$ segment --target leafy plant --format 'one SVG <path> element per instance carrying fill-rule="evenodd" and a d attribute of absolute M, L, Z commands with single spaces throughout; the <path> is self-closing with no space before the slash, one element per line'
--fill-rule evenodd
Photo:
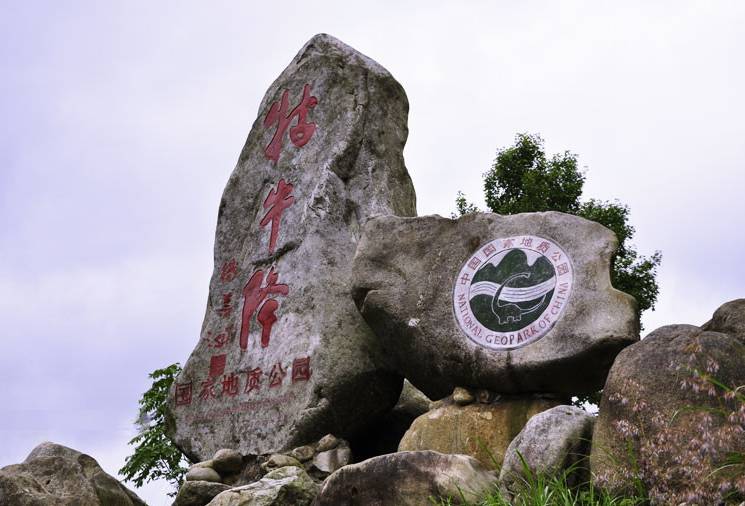
<path fill-rule="evenodd" d="M 639 255 L 631 243 L 636 229 L 629 224 L 629 208 L 617 201 L 611 202 L 592 199 L 581 201 L 585 176 L 578 167 L 576 154 L 566 151 L 548 158 L 545 153 L 542 138 L 536 134 L 532 135 L 523 133 L 517 135 L 513 146 L 499 150 L 492 168 L 484 174 L 484 194 L 487 207 L 490 211 L 501 214 L 513 214 L 527 212 L 558 211 L 583 217 L 601 224 L 612 230 L 619 239 L 619 247 L 612 261 L 611 280 L 615 287 L 635 297 L 637 301 L 639 314 L 654 308 L 659 292 L 656 276 L 657 270 L 661 262 L 661 254 L 658 250 L 649 257 Z M 478 206 L 468 202 L 463 192 L 458 192 L 454 217 L 478 211 Z"/>
<path fill-rule="evenodd" d="M 154 371 L 148 376 L 153 380 L 153 384 L 143 395 L 139 402 L 139 415 L 136 423 L 139 433 L 127 443 L 135 446 L 133 454 L 126 458 L 124 466 L 119 470 L 119 474 L 139 488 L 146 482 L 165 478 L 175 488 L 174 492 L 168 495 L 173 496 L 186 471 L 187 459 L 166 435 L 166 404 L 170 388 L 182 368 L 176 363 Z"/>

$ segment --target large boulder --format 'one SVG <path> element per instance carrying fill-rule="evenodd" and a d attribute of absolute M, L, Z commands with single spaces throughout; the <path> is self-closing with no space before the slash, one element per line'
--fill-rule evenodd
<path fill-rule="evenodd" d="M 745 299 L 737 299 L 728 302 L 719 307 L 715 312 L 711 320 L 706 323 L 702 326 L 702 330 L 712 331 L 724 333 L 736 338 L 745 345 Z"/>
<path fill-rule="evenodd" d="M 320 486 L 313 481 L 301 468 L 291 466 L 280 468 L 270 472 L 259 481 L 243 486 L 230 489 L 221 493 L 208 503 L 211 506 L 306 506 L 310 505 L 318 493 Z"/>
<path fill-rule="evenodd" d="M 401 373 L 430 398 L 443 398 L 456 386 L 477 387 L 505 393 L 544 392 L 573 394 L 601 389 L 614 357 L 624 347 L 638 340 L 638 320 L 634 298 L 611 287 L 609 265 L 618 243 L 614 233 L 599 224 L 575 216 L 554 212 L 507 215 L 472 213 L 455 220 L 431 216 L 416 218 L 380 217 L 367 222 L 355 256 L 353 280 L 355 302 Z"/>
<path fill-rule="evenodd" d="M 331 432 L 347 438 L 357 432 L 370 420 L 390 410 L 400 394 L 402 377 L 388 368 L 377 339 L 357 311 L 351 297 L 351 263 L 363 224 L 372 216 L 384 214 L 415 215 L 415 194 L 401 154 L 407 137 L 408 104 L 403 88 L 377 63 L 328 35 L 317 35 L 310 40 L 268 90 L 220 202 L 208 303 L 200 339 L 172 388 L 169 404 L 171 416 L 170 433 L 179 447 L 193 460 L 204 460 L 221 448 L 233 448 L 245 455 L 267 454 L 293 448 Z"/>
<path fill-rule="evenodd" d="M 450 399 L 416 419 L 400 441 L 398 451 L 431 450 L 448 454 L 465 454 L 477 459 L 488 468 L 499 470 L 506 450 L 515 436 L 519 433 L 527 421 L 534 415 L 557 405 L 557 401 L 549 399 L 527 398 L 505 398 L 489 404 L 475 403 L 463 406 L 456 403 Z"/>
<path fill-rule="evenodd" d="M 593 435 L 590 464 L 595 485 L 617 495 L 634 493 L 636 482 L 644 483 L 653 504 L 719 504 L 727 494 L 736 494 L 729 500 L 745 500 L 745 465 L 722 468 L 729 454 L 745 452 L 745 399 L 716 385 L 721 384 L 733 388 L 745 384 L 745 345 L 732 336 L 689 325 L 670 325 L 656 330 L 636 344 L 622 351 L 614 363 L 605 386 Z"/>
<path fill-rule="evenodd" d="M 36 506 L 45 505 L 74 506 L 145 506 L 144 502 L 133 492 L 126 488 L 113 477 L 105 472 L 92 457 L 67 447 L 50 442 L 45 442 L 36 447 L 28 456 L 23 463 L 0 468 L 0 504 L 4 506 Z"/>
<path fill-rule="evenodd" d="M 572 487 L 586 482 L 589 477 L 589 453 L 593 427 L 595 418 L 584 410 L 573 406 L 561 405 L 534 415 L 510 444 L 506 452 L 500 475 L 500 482 L 512 491 L 519 490 L 520 486 L 526 483 L 530 476 L 526 476 L 526 468 L 532 476 L 539 474 L 549 477 L 566 475 L 567 483 Z"/>
<path fill-rule="evenodd" d="M 379 456 L 341 468 L 326 480 L 313 506 L 423 506 L 432 504 L 432 499 L 450 498 L 454 501 L 447 504 L 459 504 L 462 496 L 468 501 L 475 502 L 493 489 L 497 481 L 496 474 L 485 467 L 477 460 L 464 455 L 448 455 L 430 451 L 396 453 Z"/>

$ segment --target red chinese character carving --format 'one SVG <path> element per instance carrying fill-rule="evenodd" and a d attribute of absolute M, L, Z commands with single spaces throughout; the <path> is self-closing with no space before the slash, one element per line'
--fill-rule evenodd
<path fill-rule="evenodd" d="M 503 240 L 502 248 L 506 249 L 508 248 L 512 248 L 514 243 L 514 239 L 511 238 Z"/>
<path fill-rule="evenodd" d="M 191 382 L 184 384 L 179 384 L 177 383 L 175 391 L 175 400 L 176 406 L 187 405 L 191 404 L 192 398 L 192 383 Z"/>
<path fill-rule="evenodd" d="M 521 245 L 529 248 L 532 247 L 533 238 L 529 237 L 523 237 L 521 241 Z"/>
<path fill-rule="evenodd" d="M 271 388 L 276 387 L 281 385 L 284 377 L 286 376 L 286 372 L 283 368 L 281 363 L 277 362 L 272 368 L 269 374 L 269 387 Z"/>
<path fill-rule="evenodd" d="M 470 280 L 468 273 L 464 273 L 461 277 L 460 280 L 460 284 L 462 285 L 466 285 Z"/>
<path fill-rule="evenodd" d="M 216 398 L 215 385 L 215 378 L 211 376 L 201 383 L 201 390 L 199 396 L 199 400 L 205 400 L 209 398 Z"/>
<path fill-rule="evenodd" d="M 316 97 L 310 95 L 310 84 L 305 84 L 301 101 L 288 115 L 287 112 L 289 104 L 289 90 L 284 91 L 280 102 L 273 103 L 264 121 L 264 127 L 268 128 L 276 124 L 277 129 L 270 143 L 265 150 L 265 156 L 277 163 L 282 146 L 284 134 L 294 117 L 298 118 L 296 126 L 289 129 L 289 137 L 293 144 L 298 147 L 304 146 L 311 139 L 316 127 L 315 123 L 307 123 L 308 110 L 317 105 L 318 101 Z"/>
<path fill-rule="evenodd" d="M 548 242 L 544 241 L 538 245 L 536 249 L 540 252 L 545 255 L 550 248 L 550 244 Z"/>
<path fill-rule="evenodd" d="M 249 393 L 254 390 L 259 390 L 261 382 L 262 372 L 261 368 L 255 368 L 247 373 L 246 385 L 243 393 Z"/>
<path fill-rule="evenodd" d="M 210 378 L 218 377 L 224 374 L 226 363 L 226 353 L 221 355 L 213 355 L 210 360 L 209 373 Z"/>
<path fill-rule="evenodd" d="M 566 262 L 557 266 L 557 274 L 559 275 L 563 275 L 568 273 L 569 272 L 569 268 L 567 263 Z"/>
<path fill-rule="evenodd" d="M 268 347 L 272 326 L 277 320 L 275 312 L 280 304 L 274 299 L 265 300 L 270 294 L 288 295 L 289 287 L 285 284 L 278 284 L 278 275 L 272 267 L 267 275 L 266 286 L 261 286 L 264 281 L 264 274 L 263 270 L 257 270 L 251 277 L 243 289 L 244 303 L 242 314 L 242 321 L 240 337 L 240 349 L 247 349 L 251 318 L 258 308 L 257 320 L 262 327 L 261 342 L 261 347 Z"/>
<path fill-rule="evenodd" d="M 310 357 L 305 357 L 303 358 L 299 358 L 294 360 L 292 366 L 292 378 L 291 376 L 292 383 L 299 381 L 306 381 L 310 379 L 312 372 L 310 368 Z"/>
<path fill-rule="evenodd" d="M 494 245 L 490 244 L 486 246 L 485 246 L 482 251 L 487 257 L 492 254 L 496 251 L 496 247 Z"/>
<path fill-rule="evenodd" d="M 220 316 L 224 318 L 229 316 L 232 312 L 233 308 L 232 303 L 232 299 L 233 293 L 226 293 L 222 295 L 222 304 L 221 308 L 217 311 Z"/>
<path fill-rule="evenodd" d="M 474 270 L 481 264 L 481 260 L 477 257 L 473 257 L 468 263 L 468 267 Z"/>
<path fill-rule="evenodd" d="M 224 376 L 222 382 L 222 394 L 225 395 L 234 396 L 238 394 L 239 386 L 239 378 L 235 373 L 231 373 Z"/>
<path fill-rule="evenodd" d="M 226 262 L 222 265 L 220 277 L 221 282 L 225 283 L 233 280 L 236 276 L 238 271 L 237 264 L 235 259 L 231 259 L 230 261 Z"/>
<path fill-rule="evenodd" d="M 561 252 L 557 251 L 555 251 L 552 255 L 552 259 L 556 262 L 558 262 L 561 258 Z"/>
<path fill-rule="evenodd" d="M 294 196 L 291 194 L 294 186 L 283 179 L 279 179 L 276 189 L 271 189 L 263 204 L 264 209 L 268 209 L 266 213 L 259 223 L 263 227 L 271 223 L 269 251 L 271 255 L 274 251 L 280 227 L 281 217 L 284 210 L 294 203 Z"/>

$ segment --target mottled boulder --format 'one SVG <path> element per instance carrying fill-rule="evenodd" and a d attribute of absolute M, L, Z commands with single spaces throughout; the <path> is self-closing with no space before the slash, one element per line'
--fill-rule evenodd
<path fill-rule="evenodd" d="M 634 298 L 611 287 L 609 272 L 610 262 L 618 243 L 614 234 L 605 227 L 582 218 L 555 212 L 503 216 L 489 213 L 472 213 L 455 220 L 434 216 L 415 218 L 379 217 L 366 223 L 356 254 L 353 273 L 354 295 L 357 306 L 388 352 L 399 371 L 430 398 L 443 398 L 459 385 L 505 393 L 548 392 L 573 394 L 601 389 L 614 357 L 622 348 L 638 340 L 638 321 Z"/>
<path fill-rule="evenodd" d="M 391 409 L 399 395 L 402 377 L 388 369 L 377 339 L 357 311 L 351 298 L 351 266 L 361 227 L 372 215 L 415 215 L 415 194 L 401 154 L 407 137 L 408 103 L 403 89 L 382 66 L 330 36 L 320 34 L 310 40 L 268 90 L 220 202 L 208 303 L 199 341 L 170 393 L 171 437 L 192 460 L 205 460 L 221 447 L 234 448 L 246 456 L 286 451 L 331 432 L 345 438 L 359 431 L 367 421 Z"/>
<path fill-rule="evenodd" d="M 174 501 L 172 506 L 204 506 L 221 493 L 231 488 L 230 486 L 220 483 L 208 481 L 187 481 L 182 484 Z"/>
<path fill-rule="evenodd" d="M 352 454 L 350 448 L 345 445 L 340 445 L 332 449 L 321 452 L 315 455 L 312 461 L 314 467 L 321 472 L 329 474 L 350 463 Z"/>
<path fill-rule="evenodd" d="M 212 459 L 212 468 L 222 476 L 237 473 L 241 471 L 243 467 L 243 462 L 242 455 L 234 449 L 219 449 L 214 455 Z"/>
<path fill-rule="evenodd" d="M 491 404 L 476 403 L 464 406 L 459 405 L 449 399 L 439 406 L 416 419 L 400 441 L 398 451 L 432 450 L 448 454 L 464 454 L 474 457 L 487 467 L 498 470 L 501 466 L 504 455 L 510 443 L 532 416 L 557 405 L 558 401 L 546 399 L 522 398 L 506 398 Z"/>
<path fill-rule="evenodd" d="M 101 469 L 96 460 L 89 456 L 67 447 L 49 442 L 45 442 L 36 447 L 21 464 L 10 465 L 0 469 L 0 503 L 4 506 L 38 506 L 42 505 L 79 506 L 146 506 L 139 497 Z"/>
<path fill-rule="evenodd" d="M 477 501 L 493 488 L 497 480 L 496 474 L 486 468 L 475 459 L 464 455 L 448 455 L 430 451 L 402 452 L 378 456 L 359 463 L 346 466 L 334 473 L 326 480 L 313 506 L 381 506 L 385 505 L 408 506 L 428 506 L 432 504 L 431 498 L 453 498 L 452 504 L 460 504 L 461 492 L 468 501 Z"/>
<path fill-rule="evenodd" d="M 657 329 L 638 343 L 622 351 L 616 359 L 605 386 L 593 435 L 590 464 L 593 477 L 597 486 L 617 495 L 633 493 L 635 480 L 642 480 L 653 504 L 719 504 L 726 493 L 736 494 L 730 500 L 745 500 L 745 468 L 741 465 L 714 472 L 732 452 L 745 452 L 745 438 L 741 435 L 745 424 L 745 402 L 716 386 L 715 381 L 733 388 L 745 384 L 745 345 L 730 335 L 708 331 L 689 325 L 671 325 Z"/>
<path fill-rule="evenodd" d="M 572 406 L 561 405 L 537 414 L 530 419 L 522 430 L 513 440 L 507 449 L 500 474 L 500 482 L 511 490 L 516 490 L 525 483 L 524 462 L 532 474 L 540 473 L 546 476 L 559 476 L 568 470 L 567 483 L 572 487 L 586 482 L 589 477 L 589 454 L 594 422 L 594 417 L 582 409 Z"/>
<path fill-rule="evenodd" d="M 233 488 L 221 493 L 210 502 L 208 506 L 306 506 L 310 505 L 318 493 L 320 486 L 313 481 L 303 470 L 297 467 L 290 466 L 281 468 L 273 471 L 264 476 L 261 480 L 244 486 Z"/>
<path fill-rule="evenodd" d="M 745 345 L 745 299 L 737 299 L 726 303 L 719 307 L 715 312 L 711 320 L 702 326 L 702 330 L 712 331 L 724 333 L 736 338 Z"/>

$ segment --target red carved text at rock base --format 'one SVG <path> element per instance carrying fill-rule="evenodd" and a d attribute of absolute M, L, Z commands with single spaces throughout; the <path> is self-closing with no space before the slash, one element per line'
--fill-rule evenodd
<path fill-rule="evenodd" d="M 271 223 L 269 246 L 269 254 L 274 252 L 280 228 L 281 220 L 281 216 L 285 209 L 292 205 L 296 199 L 292 196 L 293 184 L 287 183 L 284 179 L 280 179 L 276 188 L 271 189 L 264 202 L 263 207 L 268 210 L 259 223 L 263 227 Z"/>
<path fill-rule="evenodd" d="M 305 84 L 301 101 L 288 115 L 287 111 L 289 106 L 289 91 L 285 90 L 282 95 L 281 100 L 273 103 L 264 121 L 264 127 L 268 128 L 276 124 L 277 128 L 270 143 L 265 149 L 265 156 L 277 163 L 282 147 L 284 135 L 293 119 L 297 117 L 297 124 L 288 130 L 290 139 L 295 146 L 302 147 L 309 141 L 316 129 L 316 124 L 307 122 L 308 111 L 319 103 L 317 98 L 310 95 L 310 84 Z"/>
<path fill-rule="evenodd" d="M 303 358 L 298 358 L 293 361 L 292 368 L 292 375 L 291 379 L 293 383 L 300 381 L 307 381 L 310 379 L 312 372 L 310 368 L 310 357 L 305 357 Z"/>
<path fill-rule="evenodd" d="M 239 344 L 241 349 L 247 350 L 251 319 L 258 308 L 257 320 L 262 327 L 261 340 L 261 346 L 266 348 L 269 344 L 271 331 L 273 325 L 277 320 L 275 312 L 280 304 L 274 299 L 265 300 L 270 294 L 286 295 L 290 292 L 287 284 L 278 284 L 278 274 L 271 268 L 266 279 L 266 286 L 262 286 L 264 279 L 264 274 L 263 270 L 257 270 L 251 277 L 243 289 L 244 303 L 242 314 L 242 320 Z"/>
<path fill-rule="evenodd" d="M 176 406 L 188 405 L 191 404 L 192 398 L 192 383 L 178 384 L 176 385 L 175 394 L 175 400 Z"/>

